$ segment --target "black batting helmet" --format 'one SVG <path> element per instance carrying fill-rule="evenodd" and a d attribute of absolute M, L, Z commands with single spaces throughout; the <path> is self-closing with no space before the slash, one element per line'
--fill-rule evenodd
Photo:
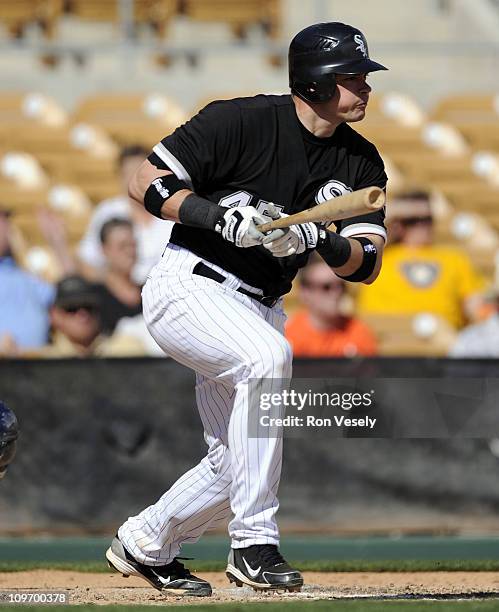
<path fill-rule="evenodd" d="M 4 403 L 0 401 L 0 479 L 4 476 L 8 465 L 9 465 L 14 457 L 16 449 L 16 443 L 19 433 L 18 423 L 15 415 Z"/>
<path fill-rule="evenodd" d="M 316 103 L 329 101 L 333 96 L 336 88 L 335 74 L 359 74 L 388 69 L 384 66 L 370 59 L 366 40 L 361 31 L 349 25 L 337 22 L 330 22 L 311 25 L 298 33 L 291 42 L 289 50 L 289 81 L 292 92 L 307 101 Z"/>

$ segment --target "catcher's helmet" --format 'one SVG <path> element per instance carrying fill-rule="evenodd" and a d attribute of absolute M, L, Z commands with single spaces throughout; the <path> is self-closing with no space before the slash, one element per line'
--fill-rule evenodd
<path fill-rule="evenodd" d="M 363 34 L 357 29 L 349 25 L 337 22 L 331 22 L 311 25 L 298 33 L 291 42 L 289 50 L 289 82 L 292 92 L 307 101 L 316 103 L 329 101 L 333 96 L 336 88 L 335 74 L 359 74 L 382 70 L 387 70 L 387 68 L 369 58 L 367 42 Z"/>
<path fill-rule="evenodd" d="M 8 466 L 14 457 L 16 449 L 16 443 L 19 433 L 18 423 L 15 415 L 4 403 L 0 401 L 0 479 L 4 476 Z"/>

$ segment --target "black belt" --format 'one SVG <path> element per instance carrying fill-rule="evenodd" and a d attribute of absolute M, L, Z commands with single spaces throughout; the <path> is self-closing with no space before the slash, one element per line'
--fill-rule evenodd
<path fill-rule="evenodd" d="M 202 262 L 198 262 L 193 269 L 193 273 L 213 280 L 219 283 L 223 283 L 227 278 Z M 270 308 L 274 306 L 280 298 L 280 296 L 265 296 L 253 293 L 241 287 L 236 290 L 245 295 L 246 295 Z"/>

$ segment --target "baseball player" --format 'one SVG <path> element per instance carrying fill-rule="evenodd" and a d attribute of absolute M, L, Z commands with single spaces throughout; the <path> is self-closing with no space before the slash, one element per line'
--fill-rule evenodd
<path fill-rule="evenodd" d="M 211 595 L 211 585 L 190 573 L 177 559 L 184 542 L 196 542 L 204 532 L 228 522 L 231 545 L 226 573 L 231 581 L 258 589 L 299 589 L 304 582 L 299 571 L 288 564 L 279 552 L 279 533 L 275 518 L 282 457 L 282 436 L 248 436 L 248 380 L 273 379 L 284 387 L 291 374 L 292 351 L 283 334 L 282 296 L 290 290 L 293 277 L 315 249 L 339 276 L 351 282 L 371 283 L 379 272 L 385 236 L 383 211 L 339 222 L 335 233 L 311 222 L 263 235 L 256 227 L 271 218 L 300 211 L 335 196 L 372 185 L 385 188 L 387 179 L 378 150 L 347 124 L 363 120 L 371 89 L 366 74 L 386 68 L 370 59 L 365 37 L 358 29 L 341 23 L 324 23 L 309 26 L 294 37 L 289 52 L 290 95 L 263 95 L 211 103 L 196 116 L 160 142 L 134 176 L 129 187 L 131 195 L 155 216 L 177 222 L 163 257 L 150 274 L 143 291 L 144 314 L 150 333 L 167 354 L 196 372 L 196 400 L 209 450 L 203 460 L 180 478 L 158 501 L 127 521 L 120 528 L 106 555 L 111 566 L 125 575 L 140 575 L 158 590 L 201 596 Z"/>
<path fill-rule="evenodd" d="M 15 414 L 0 400 L 0 480 L 4 477 L 6 473 L 8 465 L 12 462 L 16 451 L 17 440 L 19 433 L 18 423 Z"/>

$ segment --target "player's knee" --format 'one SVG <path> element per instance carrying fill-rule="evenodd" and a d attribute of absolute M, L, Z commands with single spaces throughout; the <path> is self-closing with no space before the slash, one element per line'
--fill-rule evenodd
<path fill-rule="evenodd" d="M 291 376 L 292 354 L 292 349 L 290 344 L 285 337 L 279 334 L 276 334 L 266 342 L 255 346 L 252 354 L 252 358 L 250 366 L 251 372 L 251 377 L 258 378 L 288 378 Z"/>
<path fill-rule="evenodd" d="M 207 455 L 204 460 L 212 473 L 212 474 L 221 475 L 227 473 L 230 481 L 230 455 L 228 445 L 219 439 L 210 445 Z"/>

